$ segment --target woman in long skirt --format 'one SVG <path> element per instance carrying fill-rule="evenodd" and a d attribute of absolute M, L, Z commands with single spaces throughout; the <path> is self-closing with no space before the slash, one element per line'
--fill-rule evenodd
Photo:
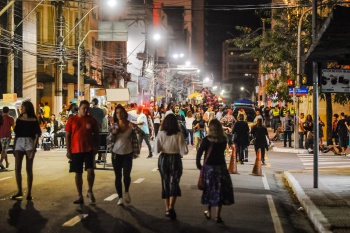
<path fill-rule="evenodd" d="M 207 210 L 203 212 L 207 219 L 211 219 L 211 207 L 216 206 L 216 216 L 215 221 L 218 223 L 222 223 L 221 213 L 222 205 L 229 205 L 234 204 L 233 186 L 226 164 L 224 152 L 225 152 L 227 140 L 222 127 L 219 121 L 214 119 L 209 122 L 209 130 L 208 135 L 203 140 L 197 152 L 196 163 L 198 169 L 202 169 L 201 160 L 204 150 L 205 152 L 203 167 L 203 180 L 204 186 L 201 201 L 202 204 L 207 205 Z"/>
<path fill-rule="evenodd" d="M 165 209 L 165 215 L 170 218 L 174 220 L 177 216 L 175 210 L 175 206 L 176 198 L 181 195 L 181 190 L 179 184 L 183 169 L 181 156 L 188 153 L 188 149 L 185 140 L 177 122 L 177 119 L 174 114 L 168 114 L 163 121 L 159 132 L 155 141 L 155 145 L 154 147 L 155 153 L 161 153 L 158 160 L 158 166 L 161 177 L 162 189 L 162 199 L 164 199 Z"/>

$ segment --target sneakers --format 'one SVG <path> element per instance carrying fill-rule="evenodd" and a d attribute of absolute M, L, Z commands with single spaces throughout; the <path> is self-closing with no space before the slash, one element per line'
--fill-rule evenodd
<path fill-rule="evenodd" d="M 122 206 L 123 204 L 123 198 L 119 198 L 117 205 Z"/>
<path fill-rule="evenodd" d="M 245 161 L 243 162 L 248 162 L 248 158 L 247 158 L 243 160 Z"/>
<path fill-rule="evenodd" d="M 84 204 L 84 201 L 83 196 L 79 196 L 78 199 L 73 202 L 75 204 Z"/>
<path fill-rule="evenodd" d="M 152 158 L 153 155 L 151 154 L 146 158 Z"/>
<path fill-rule="evenodd" d="M 92 191 L 88 191 L 87 193 L 87 197 L 90 201 L 90 204 L 95 204 L 95 200 L 96 202 L 94 195 Z"/>
<path fill-rule="evenodd" d="M 5 169 L 5 168 L 2 163 L 0 163 L 0 167 L 1 169 Z"/>
<path fill-rule="evenodd" d="M 124 193 L 125 201 L 128 205 L 129 203 L 130 205 L 131 199 L 129 192 L 126 192 Z"/>

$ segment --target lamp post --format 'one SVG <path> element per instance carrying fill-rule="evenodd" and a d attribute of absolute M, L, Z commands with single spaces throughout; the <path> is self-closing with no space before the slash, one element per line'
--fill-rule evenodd
<path fill-rule="evenodd" d="M 250 96 L 251 94 L 251 99 L 253 97 L 252 93 L 248 91 L 248 90 L 243 87 L 240 88 L 241 91 L 246 91 Z"/>

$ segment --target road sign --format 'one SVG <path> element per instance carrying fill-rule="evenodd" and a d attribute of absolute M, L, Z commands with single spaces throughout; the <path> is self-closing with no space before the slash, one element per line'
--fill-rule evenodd
<path fill-rule="evenodd" d="M 303 96 L 308 95 L 308 88 L 296 88 L 296 96 Z M 289 96 L 293 96 L 293 88 L 289 88 Z"/>

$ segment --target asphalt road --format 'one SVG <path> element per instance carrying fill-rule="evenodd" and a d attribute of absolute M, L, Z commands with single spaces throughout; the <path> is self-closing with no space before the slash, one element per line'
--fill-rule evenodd
<path fill-rule="evenodd" d="M 117 205 L 116 192 L 114 186 L 114 173 L 109 163 L 104 170 L 102 165 L 97 165 L 94 192 L 96 199 L 96 205 L 89 205 L 86 197 L 84 206 L 74 205 L 73 202 L 77 197 L 74 181 L 74 174 L 68 173 L 68 163 L 63 149 L 57 149 L 49 151 L 38 151 L 34 163 L 34 170 L 33 201 L 14 201 L 9 199 L 10 195 L 16 193 L 16 187 L 14 169 L 14 157 L 10 155 L 10 170 L 0 172 L 0 232 L 90 232 L 102 233 L 107 232 L 162 232 L 166 233 L 177 232 L 254 232 L 315 232 L 303 211 L 298 211 L 299 205 L 284 182 L 281 173 L 286 170 L 299 170 L 306 167 L 297 155 L 268 152 L 267 165 L 262 167 L 264 177 L 250 175 L 254 164 L 255 156 L 251 147 L 249 151 L 249 162 L 242 165 L 238 164 L 238 174 L 231 175 L 234 186 L 235 204 L 230 206 L 223 206 L 222 217 L 224 224 L 218 224 L 213 220 L 206 220 L 203 214 L 205 207 L 200 204 L 201 192 L 196 187 L 199 172 L 195 166 L 195 151 L 190 146 L 190 153 L 183 158 L 184 172 L 180 183 L 183 197 L 179 197 L 176 204 L 177 220 L 173 221 L 164 216 L 164 206 L 161 197 L 161 186 L 159 173 L 157 169 L 157 156 L 151 159 L 145 159 L 148 154 L 144 145 L 140 158 L 133 160 L 132 181 L 130 192 L 132 200 L 130 205 L 122 207 Z M 23 165 L 23 187 L 26 192 L 26 173 Z M 87 190 L 86 172 L 84 178 L 84 194 Z"/>

